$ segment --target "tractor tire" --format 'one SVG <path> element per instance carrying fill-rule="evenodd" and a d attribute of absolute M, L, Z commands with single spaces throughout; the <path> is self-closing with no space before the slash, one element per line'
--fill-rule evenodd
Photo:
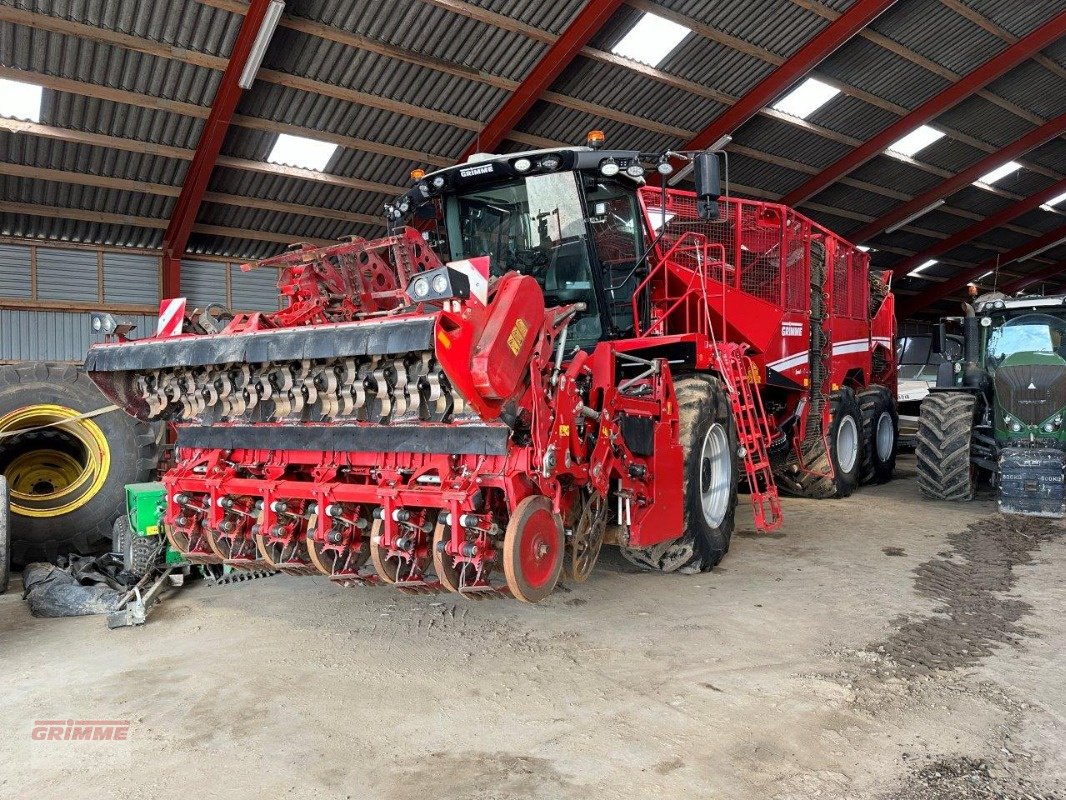
<path fill-rule="evenodd" d="M 968 501 L 974 499 L 977 485 L 977 471 L 971 462 L 972 433 L 977 412 L 976 397 L 965 392 L 933 392 L 923 400 L 920 409 L 916 451 L 918 487 L 922 495 L 928 499 L 954 501 Z"/>
<path fill-rule="evenodd" d="M 0 367 L 0 474 L 6 475 L 11 499 L 11 560 L 19 566 L 35 561 L 51 561 L 64 554 L 91 554 L 104 551 L 111 540 L 112 525 L 124 508 L 124 485 L 149 479 L 158 460 L 160 449 L 156 430 L 116 409 L 91 418 L 62 422 L 111 405 L 84 373 L 73 365 L 41 362 Z"/>
<path fill-rule="evenodd" d="M 155 567 L 161 550 L 158 536 L 147 537 L 138 535 L 133 532 L 127 514 L 122 514 L 115 521 L 113 528 L 113 551 L 122 557 L 124 571 L 139 578 L 144 576 Z"/>
<path fill-rule="evenodd" d="M 857 397 L 862 415 L 864 449 L 860 479 L 861 484 L 881 484 L 890 480 L 895 467 L 899 424 L 896 405 L 889 391 L 883 386 L 873 386 L 858 393 Z"/>
<path fill-rule="evenodd" d="M 0 474 L 0 595 L 7 591 L 10 574 L 10 517 L 7 482 L 4 477 Z"/>
<path fill-rule="evenodd" d="M 701 375 L 679 378 L 675 384 L 680 421 L 679 435 L 683 450 L 683 532 L 680 537 L 646 549 L 620 548 L 624 558 L 641 568 L 655 571 L 695 573 L 712 570 L 728 551 L 735 522 L 739 473 L 738 462 L 738 436 L 728 395 L 720 382 L 712 376 Z"/>
<path fill-rule="evenodd" d="M 807 471 L 800 470 L 794 455 L 790 456 L 787 468 L 776 476 L 780 488 L 793 495 L 813 499 L 843 498 L 851 495 L 859 482 L 864 450 L 862 412 L 858 401 L 851 389 L 844 387 L 830 397 L 830 426 L 824 443 L 820 438 L 801 444 L 803 459 Z"/>

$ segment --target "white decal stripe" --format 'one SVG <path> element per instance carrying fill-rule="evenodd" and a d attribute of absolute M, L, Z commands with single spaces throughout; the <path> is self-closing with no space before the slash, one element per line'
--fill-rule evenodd
<path fill-rule="evenodd" d="M 808 351 L 804 351 L 800 353 L 768 364 L 767 366 L 778 371 L 784 371 L 805 364 L 808 360 Z"/>
<path fill-rule="evenodd" d="M 859 352 L 864 352 L 872 348 L 871 342 L 867 339 L 854 339 L 835 343 L 832 350 L 834 355 L 840 355 Z M 789 356 L 767 364 L 768 368 L 783 371 L 794 368 L 808 361 L 808 350 L 803 352 Z M 887 339 L 878 339 L 874 342 L 884 341 L 886 345 L 891 341 Z"/>

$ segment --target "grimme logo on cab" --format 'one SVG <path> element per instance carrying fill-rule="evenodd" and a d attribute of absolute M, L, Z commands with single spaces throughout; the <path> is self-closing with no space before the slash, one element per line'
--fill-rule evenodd
<path fill-rule="evenodd" d="M 31 732 L 31 739 L 38 741 L 126 741 L 128 737 L 130 720 L 35 720 Z"/>

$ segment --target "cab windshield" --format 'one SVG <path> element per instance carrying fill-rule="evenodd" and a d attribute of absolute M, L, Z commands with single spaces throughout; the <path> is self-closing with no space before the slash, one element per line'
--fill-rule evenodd
<path fill-rule="evenodd" d="M 1015 353 L 1026 352 L 1053 354 L 1066 358 L 1066 321 L 1046 314 L 1026 314 L 1008 320 L 1000 327 L 992 331 L 988 338 L 986 348 L 989 363 L 993 368 L 997 366 L 1008 356 Z"/>
<path fill-rule="evenodd" d="M 603 333 L 590 262 L 585 217 L 574 173 L 562 172 L 535 176 L 447 197 L 445 207 L 448 246 L 452 260 L 483 256 L 491 257 L 491 274 L 498 277 L 512 270 L 534 277 L 543 288 L 547 306 L 557 306 L 581 302 L 587 307 L 570 325 L 568 338 L 574 345 L 587 346 L 602 338 Z"/>

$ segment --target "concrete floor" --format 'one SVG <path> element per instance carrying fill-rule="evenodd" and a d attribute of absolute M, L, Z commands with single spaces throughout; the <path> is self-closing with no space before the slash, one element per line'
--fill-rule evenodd
<path fill-rule="evenodd" d="M 536 608 L 505 600 L 470 602 L 444 595 L 409 597 L 385 588 L 341 590 L 324 579 L 276 577 L 230 587 L 194 586 L 166 601 L 144 628 L 108 632 L 101 618 L 31 619 L 16 591 L 0 598 L 0 797 L 215 797 L 478 798 L 925 798 L 1059 796 L 1066 777 L 1066 583 L 1062 579 L 1066 545 L 1052 525 L 997 536 L 1007 523 L 997 516 L 988 533 L 965 533 L 967 525 L 995 512 L 991 499 L 961 506 L 921 502 L 913 481 L 913 459 L 902 459 L 899 479 L 842 501 L 787 501 L 784 532 L 756 537 L 746 508 L 725 564 L 710 575 L 634 574 L 611 553 L 587 584 L 567 587 Z M 34 742 L 30 727 L 41 719 L 129 719 L 132 724 L 125 742 Z"/>

